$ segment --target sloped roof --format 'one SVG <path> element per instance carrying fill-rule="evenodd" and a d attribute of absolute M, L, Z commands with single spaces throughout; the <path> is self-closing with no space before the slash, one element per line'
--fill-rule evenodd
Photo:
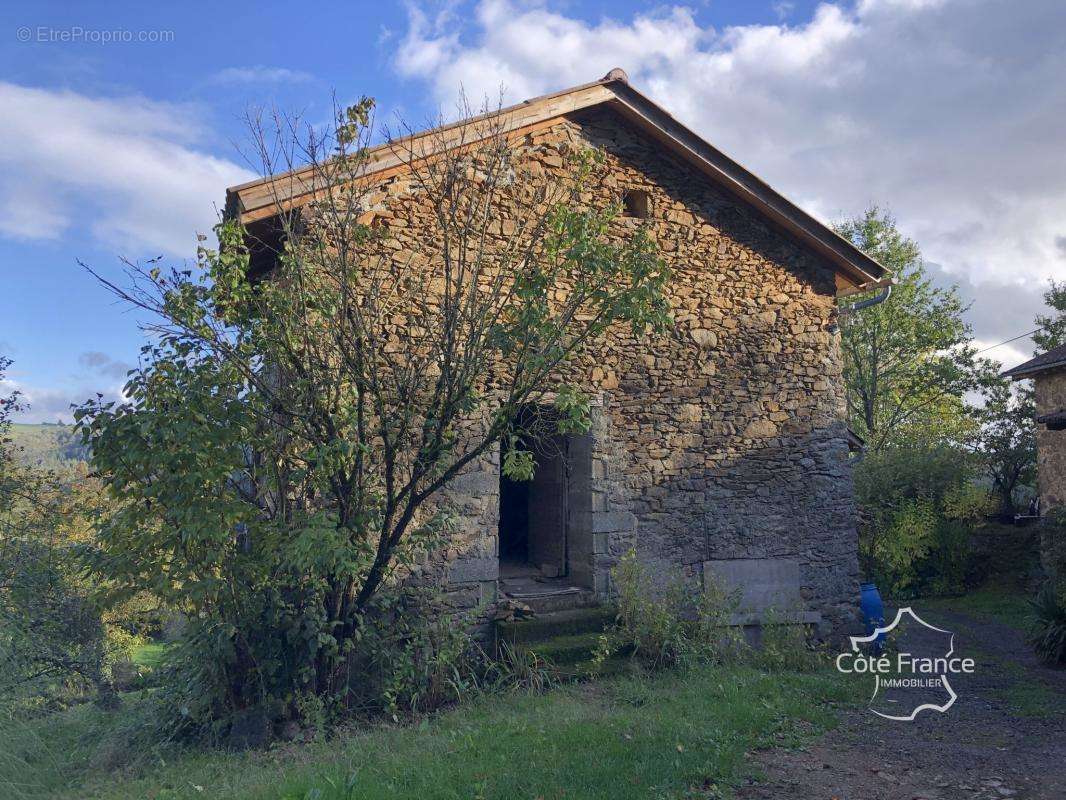
<path fill-rule="evenodd" d="M 1006 371 L 1001 375 L 1017 380 L 1028 378 L 1045 371 L 1061 368 L 1066 368 L 1066 344 L 1050 350 Z"/>
<path fill-rule="evenodd" d="M 669 113 L 629 85 L 625 71 L 615 68 L 600 80 L 539 97 L 484 115 L 413 135 L 401 142 L 379 145 L 368 152 L 368 175 L 403 167 L 405 154 L 418 146 L 440 143 L 447 149 L 450 133 L 456 141 L 470 123 L 492 117 L 501 118 L 494 127 L 509 135 L 549 125 L 575 112 L 599 106 L 610 107 L 666 149 L 696 167 L 704 176 L 750 207 L 785 234 L 827 260 L 836 269 L 838 294 L 845 295 L 886 285 L 890 275 L 884 267 L 672 117 Z M 310 167 L 227 188 L 227 214 L 249 224 L 275 216 L 281 208 L 294 208 L 307 202 L 324 189 Z"/>

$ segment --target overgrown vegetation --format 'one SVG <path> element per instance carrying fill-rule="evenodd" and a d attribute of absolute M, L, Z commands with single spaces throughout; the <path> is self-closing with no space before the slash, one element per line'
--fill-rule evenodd
<path fill-rule="evenodd" d="M 560 687 L 546 694 L 512 693 L 480 698 L 409 725 L 346 729 L 302 743 L 240 753 L 186 750 L 161 751 L 124 771 L 113 770 L 114 755 L 124 741 L 117 717 L 86 706 L 0 730 L 0 795 L 18 800 L 124 800 L 151 796 L 163 800 L 285 800 L 420 797 L 476 797 L 506 799 L 517 797 L 639 798 L 680 795 L 713 796 L 745 778 L 745 753 L 758 748 L 798 745 L 807 737 L 834 724 L 837 704 L 855 702 L 865 689 L 833 672 L 771 673 L 743 665 L 724 665 L 625 677 Z"/>
<path fill-rule="evenodd" d="M 995 506 L 989 493 L 976 484 L 977 468 L 973 458 L 953 447 L 934 443 L 929 446 L 894 447 L 868 455 L 856 473 L 856 493 L 863 515 L 860 531 L 860 565 L 864 573 L 892 597 L 901 598 L 933 594 L 961 593 L 966 586 L 972 564 L 971 538 L 976 528 Z"/>
<path fill-rule="evenodd" d="M 935 287 L 924 266 L 918 244 L 899 233 L 891 216 L 876 207 L 838 226 L 839 232 L 893 270 L 897 282 L 888 301 L 858 311 L 842 310 L 841 327 L 849 423 L 867 441 L 867 453 L 855 465 L 856 492 L 860 513 L 860 562 L 865 579 L 874 581 L 889 598 L 903 599 L 917 595 L 957 594 L 978 584 L 984 576 L 973 544 L 979 532 L 992 529 L 991 519 L 1011 521 L 1036 475 L 1032 392 L 1000 377 L 1002 366 L 978 355 L 957 287 Z M 1036 320 L 1052 333 L 1057 323 L 1050 317 Z M 1051 307 L 1061 290 L 1053 284 L 1047 296 Z"/>
<path fill-rule="evenodd" d="M 1032 603 L 1035 620 L 1031 637 L 1031 642 L 1038 656 L 1046 663 L 1055 664 L 1066 663 L 1066 594 L 1060 581 L 1048 580 L 1043 585 Z"/>
<path fill-rule="evenodd" d="M 102 503 L 102 489 L 81 470 L 53 471 L 29 466 L 11 435 L 11 416 L 22 408 L 18 392 L 0 399 L 0 706 L 12 713 L 23 713 L 41 705 L 75 701 L 96 693 L 110 694 L 109 664 L 127 654 L 138 638 L 116 621 L 121 609 L 103 609 L 95 601 L 91 584 L 83 574 L 80 550 L 91 540 L 93 515 Z M 0 357 L 0 380 L 10 362 Z"/>
<path fill-rule="evenodd" d="M 375 184 L 367 177 L 371 100 L 339 112 L 332 132 L 293 138 L 294 121 L 254 122 L 265 173 L 280 193 L 289 178 L 272 178 L 279 165 L 331 189 L 297 210 L 277 207 L 285 245 L 271 274 L 252 281 L 246 231 L 230 220 L 218 226 L 219 249 L 200 248 L 196 270 L 131 267 L 131 287 L 108 286 L 133 307 L 152 315 L 154 337 L 128 380 L 125 403 L 89 402 L 76 413 L 98 473 L 116 504 L 98 525 L 89 569 L 107 585 L 109 602 L 147 590 L 190 620 L 183 642 L 171 658 L 162 720 L 172 731 L 217 740 L 230 732 L 347 715 L 382 697 L 389 712 L 423 707 L 454 692 L 456 644 L 438 637 L 430 643 L 443 673 L 393 674 L 378 691 L 365 667 L 400 659 L 425 671 L 425 632 L 403 629 L 412 614 L 396 611 L 411 599 L 397 588 L 415 573 L 432 575 L 437 542 L 453 532 L 452 517 L 439 492 L 465 468 L 483 461 L 501 439 L 510 445 L 503 472 L 528 479 L 533 460 L 525 447 L 545 431 L 520 428 L 523 407 L 554 404 L 551 434 L 588 428 L 588 400 L 563 379 L 571 359 L 612 326 L 625 326 L 641 337 L 666 325 L 668 272 L 643 228 L 608 237 L 618 207 L 592 207 L 582 200 L 605 173 L 595 152 L 577 153 L 559 178 L 526 173 L 493 117 L 416 140 L 396 140 L 387 145 L 404 166 L 408 190 L 395 199 L 389 213 L 418 215 L 419 225 L 400 234 L 366 218 Z M 505 208 L 513 229 L 496 225 Z"/>
<path fill-rule="evenodd" d="M 1030 640 L 1039 658 L 1048 664 L 1066 664 L 1066 511 L 1058 508 L 1044 520 L 1041 529 L 1041 553 L 1046 576 L 1036 596 L 1031 602 L 1033 621 Z"/>
<path fill-rule="evenodd" d="M 695 591 L 677 575 L 669 576 L 664 582 L 654 583 L 634 551 L 630 549 L 612 571 L 612 585 L 616 592 L 617 622 L 601 638 L 601 657 L 606 658 L 616 651 L 628 652 L 650 670 L 704 663 L 718 663 L 737 656 L 743 643 L 736 628 L 728 625 L 737 603 L 716 586 L 709 586 L 707 591 Z"/>
<path fill-rule="evenodd" d="M 650 671 L 710 664 L 744 663 L 770 670 L 803 671 L 818 668 L 820 651 L 814 646 L 806 626 L 796 618 L 797 609 L 770 609 L 760 616 L 755 647 L 746 640 L 737 619 L 739 600 L 735 593 L 729 593 L 710 575 L 704 576 L 704 584 L 698 588 L 687 585 L 679 573 L 654 582 L 634 550 L 629 550 L 611 572 L 617 610 L 616 622 L 601 636 L 598 659 L 602 662 L 616 653 L 628 654 Z"/>

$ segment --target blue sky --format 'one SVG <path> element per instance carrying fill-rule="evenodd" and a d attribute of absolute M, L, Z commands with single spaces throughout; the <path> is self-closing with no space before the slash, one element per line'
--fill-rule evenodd
<path fill-rule="evenodd" d="M 121 278 L 120 256 L 135 260 L 163 255 L 171 264 L 194 254 L 196 231 L 209 228 L 226 185 L 252 176 L 236 145 L 247 139 L 241 116 L 250 106 L 276 106 L 322 119 L 334 90 L 342 100 L 374 94 L 385 117 L 397 114 L 418 124 L 452 101 L 460 85 L 476 96 L 506 86 L 511 101 L 597 78 L 614 65 L 626 68 L 634 84 L 813 212 L 830 221 L 877 201 L 892 208 L 906 231 L 920 240 L 939 278 L 959 282 L 975 303 L 972 319 L 981 342 L 989 344 L 1026 330 L 1047 278 L 1066 276 L 1066 169 L 1062 165 L 1066 16 L 1059 2 L 1032 0 L 1010 15 L 991 0 L 863 0 L 825 4 L 710 0 L 685 6 L 616 2 L 511 3 L 505 0 L 427 4 L 358 3 L 182 5 L 34 3 L 0 9 L 0 351 L 16 360 L 4 388 L 21 388 L 33 405 L 25 420 L 65 419 L 68 404 L 97 390 L 114 394 L 142 341 L 135 315 L 121 307 L 76 263 L 80 259 L 111 278 Z M 1024 344 L 996 352 L 1008 363 L 1024 355 Z M 125 30 L 134 41 L 99 41 Z"/>

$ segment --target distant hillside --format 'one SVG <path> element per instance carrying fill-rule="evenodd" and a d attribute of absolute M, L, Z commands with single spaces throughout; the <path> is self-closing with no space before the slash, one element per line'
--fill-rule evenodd
<path fill-rule="evenodd" d="M 88 449 L 80 442 L 80 438 L 75 434 L 73 426 L 47 423 L 43 424 L 12 424 L 11 435 L 16 445 L 22 449 L 22 460 L 29 464 L 46 468 L 60 468 L 87 461 L 89 454 Z"/>

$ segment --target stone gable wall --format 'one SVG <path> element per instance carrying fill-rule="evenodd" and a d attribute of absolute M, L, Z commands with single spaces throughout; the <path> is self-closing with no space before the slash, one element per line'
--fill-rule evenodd
<path fill-rule="evenodd" d="M 705 561 L 762 558 L 799 560 L 802 601 L 833 627 L 853 623 L 858 596 L 857 546 L 853 490 L 844 425 L 844 395 L 838 334 L 835 330 L 834 274 L 829 266 L 765 225 L 756 214 L 713 187 L 693 168 L 669 157 L 611 112 L 599 109 L 529 135 L 518 144 L 520 155 L 545 172 L 564 169 L 563 154 L 573 147 L 602 147 L 610 165 L 607 203 L 636 188 L 649 193 L 652 218 L 617 220 L 617 234 L 645 223 L 675 272 L 670 297 L 676 327 L 666 336 L 637 340 L 621 327 L 576 361 L 569 379 L 583 385 L 595 400 L 591 435 L 578 450 L 590 462 L 587 506 L 575 505 L 571 546 L 571 577 L 607 598 L 611 565 L 631 546 L 658 576 L 681 574 L 695 588 L 701 585 Z M 461 516 L 456 542 L 424 567 L 427 573 L 446 575 L 456 609 L 493 600 L 497 575 L 496 535 L 499 456 L 497 452 L 474 464 L 443 494 Z M 393 177 L 377 193 L 381 207 L 395 209 L 388 199 L 408 190 L 402 177 Z M 387 221 L 400 242 L 417 226 L 417 220 L 394 214 Z"/>
<path fill-rule="evenodd" d="M 1053 509 L 1066 507 L 1066 431 L 1052 431 L 1039 424 L 1036 432 L 1038 475 L 1038 485 L 1043 514 Z M 1066 368 L 1042 373 L 1034 379 L 1036 416 L 1053 413 L 1066 408 Z"/>

